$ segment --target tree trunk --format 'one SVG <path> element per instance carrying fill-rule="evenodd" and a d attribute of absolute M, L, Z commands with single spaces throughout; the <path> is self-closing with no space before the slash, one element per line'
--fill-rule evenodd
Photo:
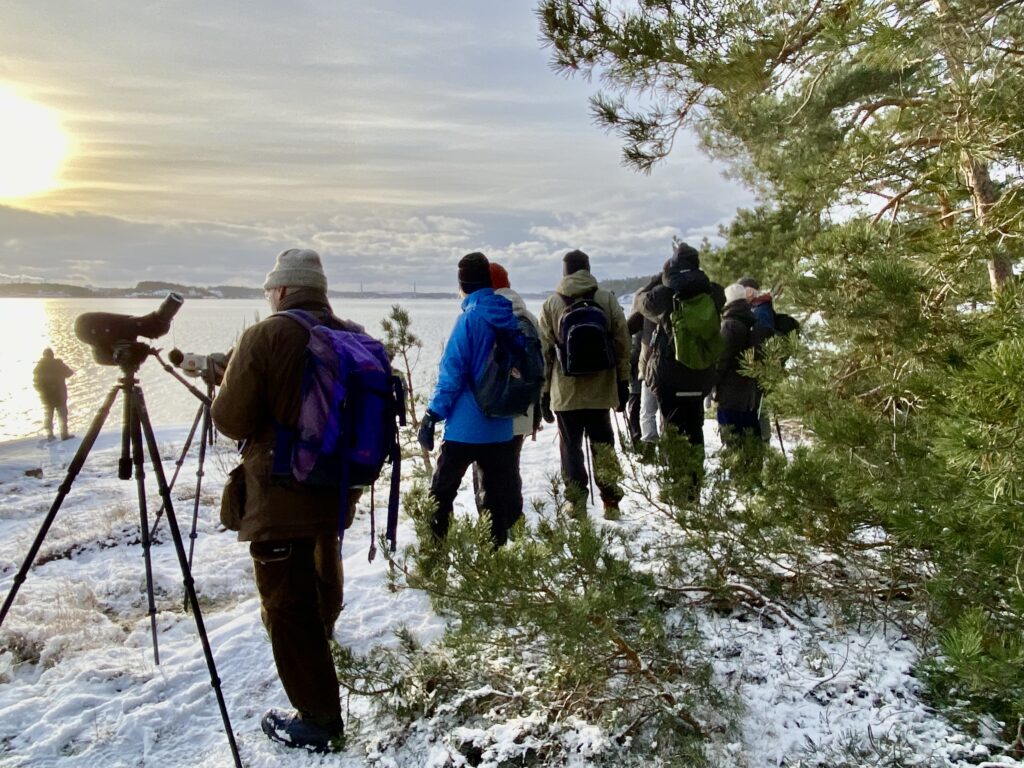
<path fill-rule="evenodd" d="M 989 211 L 999 198 L 987 164 L 965 152 L 962 161 L 962 166 L 971 195 L 975 216 L 979 226 L 983 230 L 988 228 Z M 1001 250 L 992 255 L 988 262 L 991 289 L 994 294 L 998 293 L 1006 282 L 1012 275 L 1012 263 L 1007 254 Z"/>

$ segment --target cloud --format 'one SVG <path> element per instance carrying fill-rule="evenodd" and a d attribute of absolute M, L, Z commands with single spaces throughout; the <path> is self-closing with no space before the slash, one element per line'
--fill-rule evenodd
<path fill-rule="evenodd" d="M 451 289 L 454 260 L 477 248 L 506 261 L 518 288 L 549 289 L 558 276 L 560 254 L 575 246 L 590 251 L 600 276 L 646 274 L 665 257 L 673 235 L 698 240 L 751 199 L 681 136 L 672 160 L 645 177 L 621 167 L 619 143 L 592 126 L 586 101 L 593 85 L 552 75 L 530 4 L 448 0 L 419 4 L 387 0 L 364 4 L 319 0 L 287 5 L 264 0 L 239 5 L 222 1 L 129 4 L 36 0 L 13 7 L 0 30 L 1 79 L 18 72 L 17 89 L 59 110 L 76 143 L 60 193 L 28 202 L 34 212 L 0 209 L 0 270 L 52 280 L 78 274 L 98 284 L 129 284 L 140 279 L 258 285 L 278 249 L 304 243 L 324 252 L 332 285 L 370 289 L 411 285 Z"/>

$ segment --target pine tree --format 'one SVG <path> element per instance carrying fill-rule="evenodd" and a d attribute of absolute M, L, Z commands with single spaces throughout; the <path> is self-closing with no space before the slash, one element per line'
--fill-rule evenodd
<path fill-rule="evenodd" d="M 1012 738 L 1024 713 L 1021 655 L 1024 609 L 1020 574 L 1022 517 L 1016 437 L 1020 432 L 1020 297 L 1012 272 L 1021 260 L 1024 65 L 1024 15 L 1020 3 L 997 0 L 892 0 L 603 2 L 599 0 L 544 0 L 537 11 L 557 69 L 599 76 L 606 89 L 591 100 L 596 122 L 624 138 L 624 162 L 647 173 L 671 151 L 677 131 L 698 130 L 705 149 L 761 194 L 763 207 L 737 216 L 725 247 L 707 255 L 708 270 L 726 282 L 748 272 L 782 283 L 805 320 L 799 344 L 775 342 L 765 359 L 751 366 L 768 391 L 767 406 L 800 427 L 807 442 L 744 499 L 744 537 L 734 536 L 731 561 L 756 575 L 758 558 L 774 546 L 797 554 L 807 543 L 843 554 L 852 565 L 872 551 L 891 566 L 859 582 L 867 596 L 918 600 L 942 640 L 935 647 L 934 675 L 960 698 L 1003 719 Z"/>

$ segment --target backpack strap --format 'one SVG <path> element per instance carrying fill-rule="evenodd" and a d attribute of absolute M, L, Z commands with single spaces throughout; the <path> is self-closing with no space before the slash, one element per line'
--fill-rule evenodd
<path fill-rule="evenodd" d="M 395 553 L 397 546 L 397 533 L 400 493 L 401 469 L 401 448 L 399 430 L 395 429 L 395 440 L 392 445 L 392 473 L 390 490 L 386 533 L 391 552 Z M 406 426 L 406 395 L 403 380 L 395 374 L 392 379 L 399 426 Z"/>
<path fill-rule="evenodd" d="M 275 436 L 271 476 L 281 478 L 291 476 L 291 467 L 292 451 L 296 436 L 296 430 L 279 424 L 274 420 L 272 420 Z M 288 317 L 304 327 L 307 331 L 311 332 L 313 327 L 321 324 L 314 315 L 304 310 L 293 309 L 276 312 L 272 316 Z"/>
<path fill-rule="evenodd" d="M 389 449 L 388 461 L 392 467 L 386 523 L 386 539 L 389 545 L 389 552 L 394 553 L 397 549 L 397 532 L 400 497 L 401 469 L 401 447 L 398 428 L 394 434 L 394 439 Z M 393 375 L 391 383 L 396 412 L 392 417 L 397 417 L 399 427 L 406 426 L 406 405 L 404 384 L 398 375 Z M 370 517 L 371 527 L 371 541 L 368 556 L 368 562 L 372 562 L 377 552 L 374 506 L 371 501 Z M 371 486 L 371 500 L 373 491 Z"/>

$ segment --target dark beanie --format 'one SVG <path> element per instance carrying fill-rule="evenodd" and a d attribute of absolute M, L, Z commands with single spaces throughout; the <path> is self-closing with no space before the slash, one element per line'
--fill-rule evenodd
<path fill-rule="evenodd" d="M 490 265 L 485 255 L 479 252 L 473 252 L 464 256 L 458 263 L 458 280 L 460 289 L 467 295 L 483 288 L 491 287 Z"/>
<path fill-rule="evenodd" d="M 673 256 L 670 261 L 674 268 L 683 270 L 688 269 L 695 269 L 699 268 L 699 253 L 692 247 L 684 242 L 680 242 L 674 249 Z"/>
<path fill-rule="evenodd" d="M 589 256 L 584 252 L 580 250 L 574 250 L 567 253 L 563 258 L 563 269 L 564 275 L 570 275 L 578 271 L 583 270 L 590 271 L 590 267 Z"/>
<path fill-rule="evenodd" d="M 760 285 L 759 281 L 752 277 L 745 276 L 740 278 L 737 282 L 738 284 L 743 286 L 749 288 L 760 290 Z"/>

